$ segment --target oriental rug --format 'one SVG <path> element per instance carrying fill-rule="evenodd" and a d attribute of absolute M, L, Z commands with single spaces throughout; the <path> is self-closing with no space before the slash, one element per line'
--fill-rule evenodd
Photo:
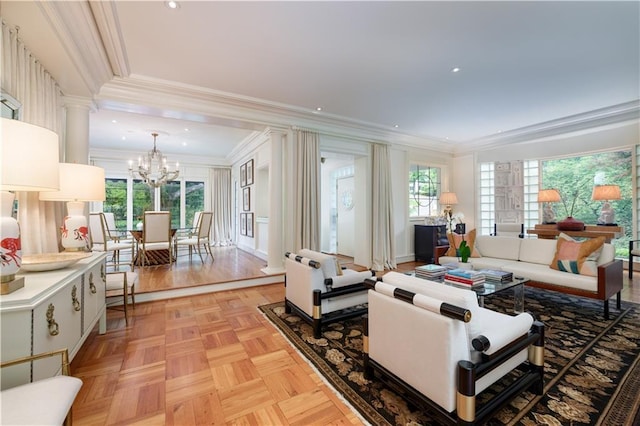
<path fill-rule="evenodd" d="M 488 425 L 634 425 L 640 404 L 640 305 L 623 302 L 622 310 L 611 309 L 610 320 L 604 321 L 602 302 L 527 287 L 525 295 L 525 309 L 545 324 L 545 394 L 541 396 L 526 392 L 506 405 L 489 421 Z M 294 314 L 285 314 L 284 301 L 259 307 L 264 314 L 335 389 L 367 421 L 375 425 L 437 425 L 428 412 L 409 403 L 400 394 L 377 379 L 369 381 L 363 378 L 362 363 L 362 318 L 356 318 L 323 326 L 322 338 L 315 339 L 310 325 Z M 510 312 L 513 308 L 513 295 L 506 292 L 485 299 L 485 307 L 503 312 Z M 496 391 L 491 386 L 486 392 Z M 400 347 L 397 355 L 402 355 Z"/>

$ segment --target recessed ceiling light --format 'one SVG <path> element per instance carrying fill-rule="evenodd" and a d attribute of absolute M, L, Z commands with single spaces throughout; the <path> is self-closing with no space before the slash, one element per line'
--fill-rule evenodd
<path fill-rule="evenodd" d="M 324 109 L 321 107 L 316 107 L 316 111 L 321 111 Z"/>
<path fill-rule="evenodd" d="M 452 74 L 453 73 L 457 73 L 461 71 L 461 69 L 459 67 L 455 67 L 451 69 Z"/>
<path fill-rule="evenodd" d="M 117 120 L 113 119 L 115 120 L 112 120 L 112 123 L 117 123 Z"/>
<path fill-rule="evenodd" d="M 185 141 L 183 141 L 182 144 L 182 146 L 187 146 L 187 142 Z"/>
<path fill-rule="evenodd" d="M 126 136 L 122 136 L 122 140 L 126 140 Z"/>
<path fill-rule="evenodd" d="M 396 124 L 395 123 L 394 128 L 399 128 L 399 126 L 400 125 Z"/>
<path fill-rule="evenodd" d="M 167 7 L 171 9 L 175 9 L 179 8 L 179 4 L 175 1 L 167 1 L 166 4 Z"/>
<path fill-rule="evenodd" d="M 184 130 L 185 132 L 189 132 L 191 130 L 189 128 L 185 128 Z"/>

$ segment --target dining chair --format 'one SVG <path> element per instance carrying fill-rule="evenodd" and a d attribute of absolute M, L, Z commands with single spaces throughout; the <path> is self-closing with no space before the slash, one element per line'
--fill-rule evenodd
<path fill-rule="evenodd" d="M 121 240 L 118 238 L 112 238 L 108 230 L 107 220 L 105 214 L 101 212 L 96 212 L 94 213 L 90 213 L 90 234 L 92 250 L 95 251 L 112 252 L 112 262 L 116 263 L 120 263 L 120 251 L 125 250 L 130 251 L 131 256 L 133 259 L 134 247 L 134 240 Z"/>
<path fill-rule="evenodd" d="M 146 211 L 143 217 L 143 226 L 142 241 L 139 255 L 140 255 L 142 265 L 151 264 L 149 257 L 152 256 L 152 252 L 161 250 L 168 252 L 169 259 L 169 263 L 172 263 L 174 259 L 172 248 L 171 215 L 169 211 Z"/>
<path fill-rule="evenodd" d="M 127 238 L 127 231 L 119 230 L 116 225 L 115 216 L 113 212 L 103 212 L 106 222 L 106 229 L 108 237 L 113 240 L 121 243 L 130 242 L 131 238 Z"/>
<path fill-rule="evenodd" d="M 135 287 L 139 279 L 138 275 L 134 270 L 134 262 L 132 258 L 129 263 L 123 264 L 108 264 L 105 279 L 106 298 L 122 295 L 122 298 L 126 324 L 128 327 L 128 311 L 127 307 L 130 295 L 132 307 L 135 308 Z M 112 308 L 113 304 L 108 304 L 107 307 Z"/>
<path fill-rule="evenodd" d="M 195 232 L 191 235 L 185 238 L 179 238 L 175 240 L 176 252 L 176 257 L 178 249 L 182 246 L 188 246 L 189 250 L 189 259 L 192 260 L 193 249 L 196 248 L 202 262 L 204 262 L 201 250 L 203 246 L 205 250 L 205 255 L 211 255 L 213 261 L 214 259 L 210 246 L 210 237 L 209 237 L 211 228 L 213 213 L 211 212 L 198 212 L 197 221 L 195 224 Z"/>

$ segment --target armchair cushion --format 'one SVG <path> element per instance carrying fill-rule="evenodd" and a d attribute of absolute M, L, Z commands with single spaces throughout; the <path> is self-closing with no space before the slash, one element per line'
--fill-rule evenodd
<path fill-rule="evenodd" d="M 337 276 L 342 275 L 342 270 L 339 264 L 338 259 L 334 256 L 311 250 L 307 249 L 303 249 L 298 252 L 298 255 L 320 262 L 323 273 L 325 278 L 333 277 Z"/>

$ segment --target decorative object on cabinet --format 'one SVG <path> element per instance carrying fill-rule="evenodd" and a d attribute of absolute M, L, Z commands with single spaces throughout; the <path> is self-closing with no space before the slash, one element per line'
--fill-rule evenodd
<path fill-rule="evenodd" d="M 254 237 L 253 226 L 253 217 L 254 217 L 253 213 L 247 213 L 246 216 L 246 231 L 247 229 L 246 235 L 253 238 Z"/>
<path fill-rule="evenodd" d="M 254 182 L 254 163 L 253 158 L 246 163 L 246 184 L 251 186 Z"/>
<path fill-rule="evenodd" d="M 609 201 L 622 199 L 619 185 L 597 185 L 593 187 L 592 200 L 597 201 L 604 201 L 600 216 L 598 217 L 597 225 L 612 226 L 618 226 L 615 222 L 615 211 L 610 205 Z"/>
<path fill-rule="evenodd" d="M 1 363 L 0 368 L 7 368 L 17 365 L 57 356 L 61 357 L 60 368 L 62 374 L 28 383 L 8 389 L 2 391 L 0 397 L 2 404 L 2 424 L 31 424 L 35 425 L 56 424 L 71 425 L 71 407 L 83 383 L 80 379 L 70 376 L 70 368 L 68 351 L 66 348 L 49 352 L 32 355 Z M 37 410 L 33 405 L 37 401 Z"/>
<path fill-rule="evenodd" d="M 438 264 L 439 257 L 445 254 L 449 246 L 446 230 L 446 225 L 414 225 L 414 245 L 415 261 L 419 261 L 426 262 L 430 264 Z"/>
<path fill-rule="evenodd" d="M 538 191 L 538 203 L 545 203 L 543 209 L 543 224 L 555 224 L 555 214 L 552 203 L 561 201 L 561 196 L 557 189 L 543 189 Z"/>
<path fill-rule="evenodd" d="M 50 271 L 65 268 L 74 264 L 80 260 L 91 256 L 91 253 L 87 252 L 63 252 L 59 253 L 49 253 L 30 255 L 25 255 L 23 258 L 23 263 L 21 268 L 23 271 L 34 272 Z"/>
<path fill-rule="evenodd" d="M 243 189 L 243 211 L 249 211 L 250 209 L 250 189 L 251 188 L 247 187 Z"/>
<path fill-rule="evenodd" d="M 60 187 L 58 191 L 40 193 L 40 201 L 67 201 L 67 214 L 61 228 L 61 242 L 66 251 L 85 251 L 90 249 L 87 218 L 84 213 L 84 201 L 105 201 L 105 176 L 103 168 L 82 164 L 60 163 Z"/>
<path fill-rule="evenodd" d="M 0 125 L 1 139 L 0 174 L 0 278 L 1 294 L 8 294 L 23 287 L 24 283 L 23 279 L 14 277 L 22 265 L 22 255 L 20 229 L 17 221 L 13 216 L 14 194 L 8 191 L 54 191 L 59 189 L 59 172 L 58 159 L 59 151 L 57 134 L 48 129 L 12 119 L 1 118 Z"/>
<path fill-rule="evenodd" d="M 143 182 L 152 188 L 158 188 L 176 179 L 179 175 L 179 162 L 175 163 L 175 170 L 169 170 L 167 163 L 167 158 L 157 148 L 156 139 L 159 134 L 155 132 L 151 134 L 153 138 L 153 149 L 147 153 L 146 157 L 139 156 L 138 161 L 138 165 L 136 169 L 133 168 L 133 161 L 129 160 L 129 171 L 132 177 L 136 177 L 136 173 Z"/>

